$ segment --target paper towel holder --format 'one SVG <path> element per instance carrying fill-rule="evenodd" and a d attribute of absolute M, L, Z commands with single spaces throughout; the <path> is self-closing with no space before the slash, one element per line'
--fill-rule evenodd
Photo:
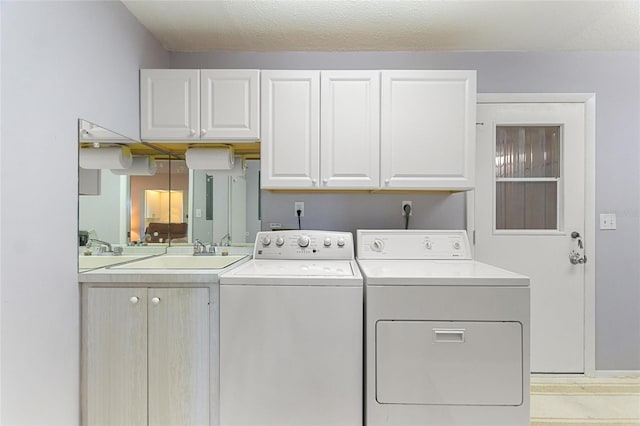
<path fill-rule="evenodd" d="M 223 146 L 219 147 L 190 147 L 185 152 L 185 159 L 187 167 L 192 170 L 215 170 L 228 171 L 233 169 L 235 161 L 234 150 L 232 146 Z"/>

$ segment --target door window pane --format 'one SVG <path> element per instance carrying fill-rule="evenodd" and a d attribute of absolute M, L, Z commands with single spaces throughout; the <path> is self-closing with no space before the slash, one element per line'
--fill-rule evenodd
<path fill-rule="evenodd" d="M 560 178 L 561 127 L 557 126 L 496 126 L 496 149 L 495 224 L 496 230 L 558 230 L 558 197 Z"/>
<path fill-rule="evenodd" d="M 528 230 L 557 229 L 557 182 L 496 182 L 496 229 L 503 230 Z"/>
<path fill-rule="evenodd" d="M 496 177 L 559 177 L 560 171 L 560 126 L 498 126 L 496 130 Z"/>

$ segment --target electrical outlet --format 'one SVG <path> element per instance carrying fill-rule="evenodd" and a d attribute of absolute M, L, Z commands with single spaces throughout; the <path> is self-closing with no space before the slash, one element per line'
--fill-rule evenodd
<path fill-rule="evenodd" d="M 405 212 L 404 209 L 405 205 L 409 205 L 411 209 L 409 215 L 410 216 L 412 216 L 413 210 L 412 205 L 412 201 L 402 201 L 401 211 L 402 216 L 405 216 Z"/>
<path fill-rule="evenodd" d="M 304 217 L 304 202 L 297 201 L 295 202 L 294 203 L 294 216 L 297 217 L 298 217 L 297 211 L 300 210 L 301 212 L 300 217 Z"/>

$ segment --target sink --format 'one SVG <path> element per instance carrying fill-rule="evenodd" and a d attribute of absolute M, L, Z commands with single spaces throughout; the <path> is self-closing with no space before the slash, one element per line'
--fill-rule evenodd
<path fill-rule="evenodd" d="M 84 270 L 100 268 L 139 259 L 149 256 L 148 254 L 146 255 L 133 255 L 129 256 L 125 255 L 117 256 L 88 256 L 80 255 L 78 261 L 79 266 L 79 270 Z"/>
<path fill-rule="evenodd" d="M 246 257 L 247 256 L 198 256 L 176 255 L 161 255 L 126 264 L 113 266 L 112 269 L 222 269 Z"/>

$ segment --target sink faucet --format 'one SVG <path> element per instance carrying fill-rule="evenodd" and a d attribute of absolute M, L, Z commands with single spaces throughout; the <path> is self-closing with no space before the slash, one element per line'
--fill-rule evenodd
<path fill-rule="evenodd" d="M 221 239 L 219 245 L 222 246 L 230 246 L 230 242 L 231 238 L 229 233 L 226 233 Z"/>
<path fill-rule="evenodd" d="M 194 244 L 194 255 L 203 254 L 211 254 L 211 255 L 215 254 L 215 246 L 212 244 L 210 244 L 208 250 L 206 244 L 202 243 L 199 239 L 195 239 Z"/>
<path fill-rule="evenodd" d="M 101 253 L 103 252 L 116 254 L 121 254 L 122 252 L 122 248 L 118 247 L 117 246 L 115 251 L 111 244 L 111 243 L 102 240 L 96 239 L 91 239 L 87 242 L 86 247 L 89 248 L 91 247 L 93 243 L 97 243 L 101 245 L 100 246 L 98 252 Z M 106 247 L 106 251 L 103 251 L 104 247 Z"/>

